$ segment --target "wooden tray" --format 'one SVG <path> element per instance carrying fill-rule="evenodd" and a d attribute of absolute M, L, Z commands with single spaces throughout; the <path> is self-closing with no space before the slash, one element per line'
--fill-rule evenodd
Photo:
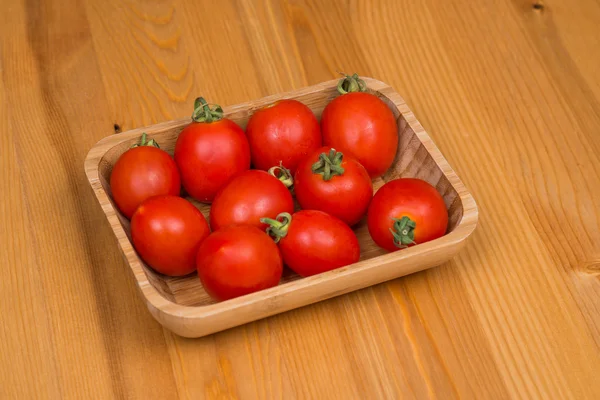
<path fill-rule="evenodd" d="M 178 335 L 189 337 L 199 337 L 356 290 L 438 265 L 453 257 L 461 248 L 476 226 L 478 214 L 474 200 L 400 96 L 388 84 L 369 78 L 364 78 L 370 92 L 378 96 L 390 107 L 398 121 L 399 149 L 394 165 L 383 177 L 374 181 L 375 191 L 387 181 L 400 177 L 415 177 L 428 181 L 442 194 L 449 213 L 449 229 L 445 237 L 389 254 L 376 246 L 370 237 L 364 219 L 355 229 L 361 245 L 361 258 L 358 263 L 308 278 L 301 278 L 287 269 L 279 286 L 217 304 L 208 296 L 196 274 L 180 277 L 169 277 L 156 273 L 139 258 L 131 243 L 129 221 L 119 213 L 110 195 L 109 179 L 112 167 L 120 155 L 145 132 L 159 143 L 163 149 L 172 154 L 176 139 L 181 130 L 190 122 L 189 118 L 162 123 L 107 137 L 101 140 L 90 150 L 85 162 L 85 170 L 90 183 L 111 226 L 151 313 L 157 321 Z M 225 108 L 225 115 L 245 128 L 248 118 L 254 111 L 279 99 L 286 98 L 297 99 L 310 107 L 318 118 L 328 102 L 337 96 L 337 79 L 313 86 Z M 194 203 L 208 217 L 210 205 Z"/>

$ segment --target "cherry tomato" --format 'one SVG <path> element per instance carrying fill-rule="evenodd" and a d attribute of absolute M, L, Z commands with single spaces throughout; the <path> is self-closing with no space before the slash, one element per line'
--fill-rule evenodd
<path fill-rule="evenodd" d="M 283 269 L 282 259 L 276 244 L 271 240 L 267 234 L 254 226 L 244 225 L 231 225 L 212 233 L 201 245 L 198 251 L 196 260 L 199 277 L 205 289 L 210 296 L 220 301 L 233 298 L 275 286 L 279 283 Z"/>
<path fill-rule="evenodd" d="M 381 99 L 372 94 L 364 92 L 366 85 L 356 74 L 348 76 L 339 83 L 338 89 L 342 95 L 331 101 L 325 108 L 321 117 L 321 127 L 324 144 L 355 158 L 364 166 L 372 178 L 381 176 L 388 170 L 394 161 L 398 146 L 398 129 L 395 117 L 390 109 Z"/>
<path fill-rule="evenodd" d="M 218 106 L 211 110 L 203 98 L 197 98 L 192 123 L 182 130 L 176 142 L 174 154 L 175 161 L 180 171 L 183 185 L 188 194 L 200 202 L 210 203 L 218 191 L 234 177 L 250 167 L 250 149 L 244 132 L 237 124 L 230 120 L 222 118 L 222 109 Z"/>
<path fill-rule="evenodd" d="M 293 212 L 294 204 L 292 196 L 287 188 L 279 179 L 264 171 L 256 170 L 250 170 L 242 173 L 233 179 L 217 194 L 211 207 L 210 216 L 210 224 L 214 232 L 226 225 L 252 225 L 264 231 L 268 226 L 260 222 L 261 217 L 275 218 L 281 212 Z"/>
<path fill-rule="evenodd" d="M 358 239 L 352 230 L 342 221 L 324 212 L 315 210 L 302 210 L 292 215 L 285 213 L 280 214 L 276 220 L 266 218 L 262 221 L 270 225 L 267 231 L 278 243 L 285 264 L 300 276 L 306 277 L 355 263 L 360 259 L 360 249 Z"/>
<path fill-rule="evenodd" d="M 303 209 L 320 210 L 340 219 L 350 226 L 356 224 L 365 215 L 373 194 L 372 182 L 365 168 L 356 160 L 328 147 L 322 147 L 301 162 L 295 174 L 294 187 L 296 198 Z"/>
<path fill-rule="evenodd" d="M 250 144 L 253 166 L 257 169 L 266 170 L 281 163 L 294 174 L 299 162 L 311 152 L 321 146 L 322 140 L 318 121 L 310 109 L 305 105 L 295 100 L 281 100 L 271 105 L 256 111 L 249 120 L 246 130 L 246 134 Z"/>
<path fill-rule="evenodd" d="M 442 236 L 446 233 L 448 222 L 448 214 L 443 198 L 433 186 L 423 180 L 410 178 L 400 178 L 388 182 L 378 190 L 371 202 L 368 212 L 367 222 L 370 234 L 375 243 L 386 250 L 393 251 L 413 245 L 426 242 Z"/>
<path fill-rule="evenodd" d="M 112 196 L 118 208 L 129 220 L 132 216 L 136 209 L 144 200 L 157 195 L 179 195 L 181 186 L 179 173 L 175 163 L 169 154 L 159 148 L 158 144 L 152 139 L 146 142 L 146 134 L 144 133 L 139 144 L 135 144 L 132 148 L 122 154 L 113 167 L 110 178 Z"/>
<path fill-rule="evenodd" d="M 139 255 L 150 267 L 163 274 L 171 276 L 181 276 L 186 275 L 194 271 L 196 266 L 195 261 L 196 254 L 201 243 L 210 233 L 209 226 L 201 212 L 185 199 L 174 196 L 156 196 L 147 200 L 140 205 L 134 214 L 131 221 L 131 235 L 134 246 Z"/>

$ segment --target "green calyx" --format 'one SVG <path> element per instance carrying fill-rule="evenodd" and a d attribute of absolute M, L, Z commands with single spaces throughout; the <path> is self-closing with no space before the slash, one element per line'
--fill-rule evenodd
<path fill-rule="evenodd" d="M 198 97 L 194 103 L 194 110 L 192 116 L 192 120 L 196 122 L 204 122 L 209 123 L 213 122 L 218 121 L 223 118 L 223 108 L 219 105 L 213 105 L 212 109 L 203 97 Z"/>
<path fill-rule="evenodd" d="M 270 226 L 266 229 L 266 233 L 274 239 L 275 243 L 277 243 L 286 236 L 291 222 L 292 218 L 291 214 L 284 212 L 277 215 L 276 219 L 266 218 L 261 218 L 260 221 L 265 224 L 267 224 Z"/>
<path fill-rule="evenodd" d="M 322 175 L 324 181 L 328 181 L 337 175 L 342 175 L 345 171 L 343 167 L 341 166 L 343 158 L 343 152 L 338 152 L 333 148 L 327 153 L 321 153 L 317 162 L 313 164 L 311 168 L 312 172 L 318 174 Z"/>
<path fill-rule="evenodd" d="M 355 72 L 352 76 L 341 73 L 344 77 L 338 82 L 337 89 L 340 94 L 346 94 L 352 92 L 365 92 L 367 88 L 365 83 Z"/>
<path fill-rule="evenodd" d="M 291 171 L 283 166 L 282 161 L 278 166 L 274 166 L 269 169 L 268 173 L 276 178 L 282 182 L 289 190 L 293 190 L 294 180 Z"/>
<path fill-rule="evenodd" d="M 396 247 L 401 248 L 405 248 L 412 244 L 417 244 L 414 240 L 414 229 L 416 228 L 416 224 L 413 220 L 406 216 L 399 218 L 393 218 L 394 222 L 393 226 L 390 230 L 394 238 L 394 243 Z"/>
<path fill-rule="evenodd" d="M 147 140 L 147 134 L 144 132 L 141 137 L 140 142 L 136 143 L 135 143 L 129 148 L 132 148 L 144 146 L 150 146 L 158 148 L 160 148 L 157 142 L 153 139 Z"/>

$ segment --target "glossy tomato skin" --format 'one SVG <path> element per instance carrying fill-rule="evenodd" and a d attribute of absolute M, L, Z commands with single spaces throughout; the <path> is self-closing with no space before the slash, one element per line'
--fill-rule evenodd
<path fill-rule="evenodd" d="M 276 286 L 280 281 L 283 269 L 282 259 L 277 246 L 267 234 L 256 227 L 245 225 L 231 225 L 212 233 L 201 245 L 197 254 L 196 262 L 199 277 L 205 289 L 210 296 L 220 301 L 227 300 L 264 289 Z"/>
<path fill-rule="evenodd" d="M 248 142 L 242 129 L 232 121 L 227 119 L 222 119 L 214 122 L 193 122 L 185 128 L 180 134 L 175 145 L 174 158 L 181 174 L 182 183 L 187 193 L 198 201 L 210 203 L 218 191 L 233 178 L 250 167 L 250 150 Z"/>
<path fill-rule="evenodd" d="M 171 195 L 178 196 L 180 192 L 181 181 L 177 166 L 169 154 L 159 148 L 151 146 L 139 146 L 128 150 L 117 160 L 111 172 L 110 181 L 112 196 L 119 210 L 130 220 L 136 209 L 144 200 L 157 195 Z"/>
<path fill-rule="evenodd" d="M 331 101 L 325 108 L 321 117 L 321 127 L 324 145 L 332 147 L 358 160 L 365 167 L 372 179 L 381 176 L 389 169 L 393 162 L 398 148 L 398 129 L 396 121 L 392 112 L 384 102 L 374 95 L 362 92 L 352 92 L 340 96 Z"/>
<path fill-rule="evenodd" d="M 417 245 L 443 236 L 446 232 L 448 225 L 448 213 L 442 197 L 433 186 L 423 180 L 410 178 L 400 178 L 388 182 L 378 190 L 370 204 L 367 218 L 369 233 L 377 245 L 389 251 L 395 251 L 400 249 L 394 244 L 394 238 L 390 230 L 393 226 L 394 218 L 399 219 L 406 216 L 415 222 L 416 226 L 414 230 L 414 241 Z"/>
<path fill-rule="evenodd" d="M 279 213 L 284 212 L 292 213 L 294 209 L 294 204 L 292 196 L 289 191 L 281 181 L 265 171 L 255 170 L 250 170 L 242 173 L 231 180 L 216 196 L 211 206 L 210 219 L 210 225 L 214 231 L 229 225 L 252 225 L 264 231 L 268 226 L 260 222 L 261 217 L 275 218 Z"/>
<path fill-rule="evenodd" d="M 174 196 L 156 196 L 147 200 L 140 205 L 134 214 L 131 221 L 131 233 L 134 246 L 141 258 L 153 269 L 163 274 L 171 276 L 181 276 L 186 275 L 194 271 L 196 267 L 195 258 L 200 245 L 208 236 L 210 232 L 209 226 L 201 212 L 185 199 Z"/>
<path fill-rule="evenodd" d="M 340 166 L 345 170 L 343 174 L 334 176 L 327 182 L 322 175 L 312 171 L 313 164 L 317 162 L 321 154 L 330 152 L 331 147 L 322 147 L 303 160 L 299 165 L 295 175 L 294 186 L 296 197 L 302 209 L 317 210 L 323 211 L 343 221 L 351 226 L 359 222 L 366 212 L 373 195 L 373 188 L 371 180 L 365 168 L 354 158 L 344 155 Z"/>
<path fill-rule="evenodd" d="M 253 166 L 257 169 L 266 170 L 281 163 L 293 173 L 294 173 L 299 162 L 311 152 L 321 146 L 322 141 L 319 124 L 311 109 L 297 100 L 281 100 L 271 105 L 256 111 L 249 120 L 246 130 L 246 134 L 250 144 Z"/>
<path fill-rule="evenodd" d="M 294 213 L 286 236 L 279 241 L 279 247 L 285 264 L 298 274 L 304 277 L 317 274 L 355 263 L 360 259 L 360 248 L 358 240 L 353 231 L 342 221 L 324 212 L 315 210 L 304 210 Z"/>

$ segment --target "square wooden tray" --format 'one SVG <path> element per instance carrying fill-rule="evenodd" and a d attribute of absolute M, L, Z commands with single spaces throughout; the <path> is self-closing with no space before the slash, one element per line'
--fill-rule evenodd
<path fill-rule="evenodd" d="M 478 217 L 475 201 L 400 96 L 388 84 L 369 78 L 364 78 L 370 92 L 381 98 L 392 110 L 398 121 L 399 149 L 392 168 L 381 178 L 374 181 L 375 191 L 387 181 L 400 177 L 415 177 L 428 181 L 442 194 L 449 213 L 449 232 L 441 238 L 392 253 L 387 253 L 375 245 L 370 237 L 364 220 L 354 228 L 361 244 L 361 258 L 358 263 L 308 278 L 301 278 L 287 269 L 279 286 L 217 304 L 208 296 L 196 274 L 180 277 L 169 277 L 156 273 L 139 258 L 131 243 L 129 221 L 119 213 L 112 199 L 109 179 L 112 167 L 121 154 L 145 132 L 157 141 L 163 149 L 172 154 L 177 136 L 191 120 L 187 118 L 136 129 L 102 139 L 91 149 L 85 161 L 85 170 L 91 186 L 117 238 L 121 250 L 131 269 L 150 312 L 158 322 L 178 335 L 189 337 L 199 337 L 356 290 L 438 265 L 453 257 L 463 246 L 476 225 Z M 310 107 L 318 118 L 328 102 L 337 96 L 337 79 L 313 86 L 225 108 L 225 116 L 245 128 L 248 119 L 254 111 L 279 99 L 288 98 L 297 99 Z M 211 206 L 194 202 L 207 218 Z"/>

